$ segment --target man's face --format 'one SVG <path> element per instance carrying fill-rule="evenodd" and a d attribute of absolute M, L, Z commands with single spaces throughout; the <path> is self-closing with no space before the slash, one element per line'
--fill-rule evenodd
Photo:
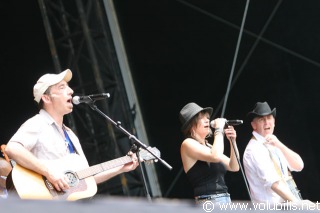
<path fill-rule="evenodd" d="M 274 129 L 275 125 L 275 120 L 272 114 L 264 116 L 254 118 L 251 123 L 251 125 L 254 131 L 255 131 L 261 135 L 265 137 L 265 136 L 269 134 L 273 134 Z"/>
<path fill-rule="evenodd" d="M 72 101 L 72 97 L 73 91 L 69 86 L 67 82 L 63 80 L 63 81 L 60 82 L 52 86 L 51 87 L 49 96 L 50 98 L 50 105 L 54 108 L 56 112 L 58 112 L 63 115 L 72 112 L 73 106 Z"/>

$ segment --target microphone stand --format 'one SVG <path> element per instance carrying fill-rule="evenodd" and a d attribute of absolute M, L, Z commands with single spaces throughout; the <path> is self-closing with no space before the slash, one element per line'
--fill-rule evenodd
<path fill-rule="evenodd" d="M 245 182 L 247 191 L 250 198 L 251 203 L 252 201 L 252 199 L 249 187 L 247 181 L 246 177 L 243 171 L 242 165 L 240 161 L 240 158 L 237 151 L 239 150 L 237 149 L 236 148 L 235 140 L 236 139 L 232 138 L 231 139 L 232 148 L 234 152 L 239 166 L 243 177 L 244 181 Z"/>
<path fill-rule="evenodd" d="M 169 169 L 171 170 L 172 168 L 170 165 L 158 156 L 151 151 L 153 150 L 149 150 L 149 147 L 148 147 L 134 136 L 134 135 L 130 133 L 125 129 L 121 126 L 121 122 L 117 121 L 117 122 L 114 121 L 100 110 L 98 108 L 94 103 L 96 102 L 94 101 L 90 101 L 92 102 L 86 102 L 91 108 L 92 109 L 97 112 L 109 121 L 115 126 L 119 129 L 125 134 L 127 135 L 129 139 L 133 141 L 133 145 L 131 149 L 131 151 L 136 152 L 139 164 L 140 165 L 141 165 L 139 153 L 138 151 L 140 147 L 146 150 L 160 162 L 164 165 Z M 149 193 L 148 189 L 144 172 L 142 168 L 141 167 L 141 172 L 145 189 L 146 193 L 146 195 L 149 201 L 151 200 L 151 197 Z"/>

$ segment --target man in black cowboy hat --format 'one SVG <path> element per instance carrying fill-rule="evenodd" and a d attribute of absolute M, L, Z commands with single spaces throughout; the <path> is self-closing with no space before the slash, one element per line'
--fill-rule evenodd
<path fill-rule="evenodd" d="M 286 146 L 273 134 L 275 126 L 276 109 L 275 107 L 272 111 L 267 102 L 257 102 L 254 108 L 248 115 L 253 130 L 252 137 L 247 146 L 244 153 L 243 160 L 245 171 L 249 184 L 252 198 L 254 202 L 262 202 L 277 203 L 285 201 L 299 201 L 299 193 L 294 194 L 294 190 L 290 190 L 287 182 L 290 176 L 290 171 L 302 171 L 304 164 L 300 156 Z"/>

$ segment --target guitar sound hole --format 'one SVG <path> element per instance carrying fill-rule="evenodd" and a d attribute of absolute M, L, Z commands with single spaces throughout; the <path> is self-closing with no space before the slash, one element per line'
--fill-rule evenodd
<path fill-rule="evenodd" d="M 65 174 L 68 178 L 69 179 L 69 183 L 68 183 L 70 187 L 72 187 L 76 186 L 79 182 L 79 180 L 74 172 L 70 171 L 66 171 Z"/>

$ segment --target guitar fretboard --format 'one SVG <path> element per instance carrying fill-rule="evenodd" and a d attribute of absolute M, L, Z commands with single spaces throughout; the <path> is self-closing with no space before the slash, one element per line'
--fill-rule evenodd
<path fill-rule="evenodd" d="M 88 177 L 116 167 L 119 166 L 123 165 L 132 161 L 131 157 L 129 156 L 126 156 L 112 160 L 99 164 L 89 167 L 89 168 L 78 171 L 76 173 L 79 179 L 83 179 Z"/>

